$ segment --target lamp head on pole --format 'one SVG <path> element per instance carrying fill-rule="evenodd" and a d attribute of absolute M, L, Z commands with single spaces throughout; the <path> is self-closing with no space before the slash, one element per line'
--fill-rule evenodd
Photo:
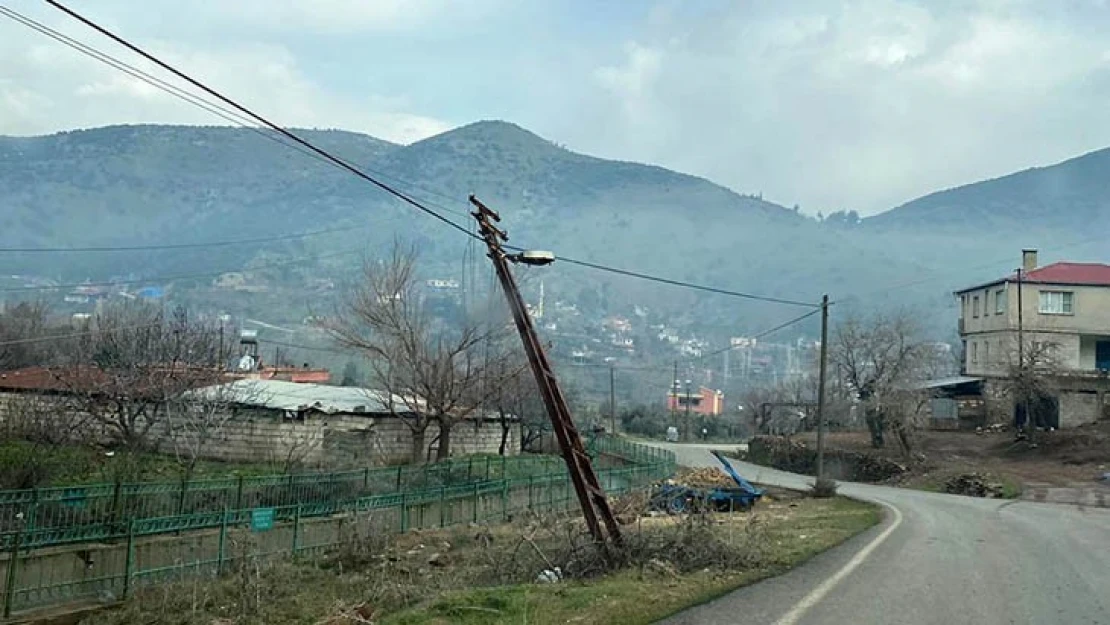
<path fill-rule="evenodd" d="M 528 265 L 537 266 L 542 266 L 550 264 L 555 261 L 555 256 L 553 252 L 542 250 L 527 250 L 514 254 L 506 255 L 506 258 L 512 262 Z"/>

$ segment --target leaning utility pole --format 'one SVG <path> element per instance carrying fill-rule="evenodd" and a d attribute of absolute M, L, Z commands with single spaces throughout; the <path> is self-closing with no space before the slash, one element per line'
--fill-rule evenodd
<path fill-rule="evenodd" d="M 824 479 L 824 455 L 825 411 L 826 380 L 828 345 L 828 294 L 822 297 L 821 308 L 821 335 L 818 388 L 817 425 L 817 477 L 818 483 Z"/>
<path fill-rule="evenodd" d="M 572 418 L 568 407 L 508 265 L 509 260 L 517 261 L 506 254 L 501 244 L 508 239 L 507 234 L 492 224 L 500 221 L 499 215 L 479 201 L 473 194 L 468 199 L 477 209 L 472 214 L 478 222 L 480 235 L 488 248 L 488 252 L 506 297 L 557 439 L 591 536 L 599 543 L 605 544 L 606 536 L 615 543 L 620 543 L 621 537 L 619 528 Z"/>

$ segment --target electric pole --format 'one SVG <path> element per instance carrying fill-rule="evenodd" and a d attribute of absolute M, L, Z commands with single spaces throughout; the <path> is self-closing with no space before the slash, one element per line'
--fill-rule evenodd
<path fill-rule="evenodd" d="M 526 354 L 550 419 L 579 502 L 588 531 L 598 544 L 604 545 L 607 538 L 618 545 L 621 541 L 620 530 L 574 423 L 565 399 L 537 334 L 517 285 L 508 265 L 508 261 L 529 263 L 533 258 L 526 252 L 509 257 L 503 249 L 501 243 L 508 240 L 507 234 L 492 224 L 500 221 L 499 215 L 479 201 L 473 194 L 468 200 L 478 209 L 471 214 L 479 223 L 479 232 L 488 249 L 488 253 L 506 297 Z M 530 264 L 545 264 L 553 260 L 549 255 Z"/>
<path fill-rule="evenodd" d="M 690 392 L 691 380 L 687 379 L 685 382 L 685 416 L 684 433 L 686 442 L 690 442 L 691 438 L 690 428 L 691 422 L 690 413 L 691 415 L 691 399 Z"/>
<path fill-rule="evenodd" d="M 1023 316 L 1023 268 L 1019 267 L 1016 272 L 1017 280 L 1017 303 L 1018 357 L 1019 361 L 1018 376 L 1018 387 L 1020 395 L 1018 399 L 1021 404 L 1024 415 L 1027 441 L 1033 445 L 1034 431 L 1033 417 L 1030 411 L 1030 405 L 1028 400 L 1029 388 L 1029 381 L 1026 374 L 1026 363 L 1024 357 Z"/>
<path fill-rule="evenodd" d="M 819 483 L 824 479 L 824 451 L 826 379 L 828 344 L 828 294 L 822 296 L 821 309 L 821 337 L 819 366 L 817 421 L 817 473 L 816 477 Z"/>
<path fill-rule="evenodd" d="M 615 402 L 615 367 L 610 363 L 609 371 L 610 393 L 610 400 L 609 405 L 610 419 L 611 433 L 616 435 L 617 429 L 616 423 Z"/>
<path fill-rule="evenodd" d="M 671 424 L 675 427 L 677 433 L 677 425 L 678 425 L 676 412 L 679 396 L 678 367 L 678 363 L 677 359 L 674 363 L 674 369 L 671 390 L 674 400 L 671 404 L 670 408 Z"/>

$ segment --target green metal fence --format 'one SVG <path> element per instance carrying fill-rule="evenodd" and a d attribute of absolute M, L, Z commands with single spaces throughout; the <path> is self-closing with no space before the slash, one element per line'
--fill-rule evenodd
<path fill-rule="evenodd" d="M 372 531 L 400 532 L 449 526 L 461 523 L 502 521 L 523 510 L 545 511 L 571 508 L 578 504 L 561 458 L 505 459 L 494 457 L 435 464 L 425 468 L 408 467 L 352 472 L 364 477 L 361 483 L 349 473 L 198 481 L 173 491 L 164 484 L 112 486 L 94 493 L 101 517 L 91 523 L 65 525 L 63 521 L 83 518 L 78 513 L 57 512 L 67 505 L 60 495 L 23 502 L 51 502 L 51 514 L 42 514 L 4 537 L 3 616 L 78 601 L 113 601 L 127 596 L 137 587 L 195 575 L 217 575 L 242 554 L 229 547 L 229 534 L 248 534 L 257 544 L 249 554 L 251 558 L 284 556 L 325 551 L 344 541 L 344 526 L 372 518 Z M 620 494 L 671 475 L 675 466 L 673 453 L 606 436 L 590 441 L 591 452 L 623 460 L 628 466 L 598 470 L 599 479 L 608 493 Z M 45 545 L 62 545 L 75 542 L 90 543 L 79 547 L 41 549 Z M 53 523 L 45 527 L 30 524 L 46 519 Z M 134 493 L 126 488 L 146 486 Z M 181 513 L 157 514 L 167 509 Z"/>
<path fill-rule="evenodd" d="M 0 550 L 10 550 L 18 532 L 22 532 L 21 543 L 24 547 L 48 546 L 125 537 L 131 520 L 161 519 L 212 518 L 227 509 L 334 503 L 373 495 L 555 471 L 561 466 L 562 460 L 548 456 L 480 456 L 420 466 L 401 466 L 330 473 L 290 474 L 223 478 L 186 481 L 73 485 L 61 487 L 0 491 Z M 214 526 L 190 520 L 173 527 L 173 521 L 161 521 L 161 531 L 176 531 Z"/>

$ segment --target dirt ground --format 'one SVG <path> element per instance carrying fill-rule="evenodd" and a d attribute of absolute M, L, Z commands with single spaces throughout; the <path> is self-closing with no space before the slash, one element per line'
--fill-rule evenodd
<path fill-rule="evenodd" d="M 951 475 L 974 472 L 985 473 L 1005 482 L 1011 482 L 1021 487 L 1091 485 L 1101 475 L 1110 470 L 1110 421 L 1072 429 L 1037 433 L 1036 448 L 1015 440 L 1013 431 L 990 432 L 920 431 L 915 434 L 916 447 L 909 459 L 890 436 L 882 449 L 871 448 L 868 432 L 832 432 L 827 435 L 828 448 L 878 454 L 904 464 L 909 470 L 907 485 L 927 488 L 940 484 Z M 810 446 L 815 444 L 816 433 L 808 432 L 792 437 Z"/>

